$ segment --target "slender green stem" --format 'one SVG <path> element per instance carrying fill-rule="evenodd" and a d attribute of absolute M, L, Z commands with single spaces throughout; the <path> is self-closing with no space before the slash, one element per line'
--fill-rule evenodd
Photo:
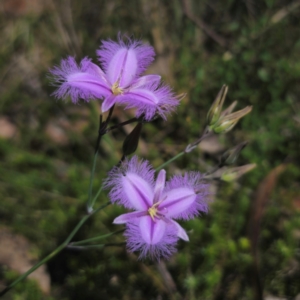
<path fill-rule="evenodd" d="M 172 162 L 185 154 L 185 151 L 183 151 L 179 153 L 175 156 L 164 163 L 158 167 L 157 166 L 156 171 L 158 171 L 162 169 L 166 166 Z"/>
<path fill-rule="evenodd" d="M 103 135 L 107 134 L 106 130 L 109 122 L 112 116 L 115 105 L 113 105 L 110 109 L 107 117 L 105 121 L 103 123 L 103 119 L 102 115 L 100 115 L 99 124 L 98 135 L 95 148 L 95 153 L 94 155 L 92 169 L 90 179 L 88 195 L 87 208 L 87 212 L 90 214 L 93 210 L 93 206 L 97 198 L 92 199 L 92 192 L 93 186 L 94 176 L 99 149 L 100 143 Z M 101 186 L 99 193 L 99 195 L 97 192 L 98 197 L 101 192 L 102 188 Z"/>
<path fill-rule="evenodd" d="M 206 128 L 203 133 L 201 137 L 197 140 L 191 144 L 189 145 L 193 147 L 198 145 L 198 143 L 199 145 L 201 141 L 213 135 L 213 132 L 209 131 L 208 128 Z"/>
<path fill-rule="evenodd" d="M 103 127 L 105 127 L 105 121 L 103 124 L 103 118 L 102 114 L 100 114 L 99 119 L 99 124 L 98 133 L 97 140 L 95 146 L 95 151 L 94 151 L 95 153 L 98 152 L 100 144 L 101 139 L 103 134 Z"/>
<path fill-rule="evenodd" d="M 92 210 L 93 207 L 96 201 L 100 195 L 103 189 L 103 183 L 98 190 L 96 194 L 92 200 L 90 204 L 90 209 Z"/>
<path fill-rule="evenodd" d="M 110 204 L 110 202 L 108 202 L 99 207 L 90 214 L 89 215 L 85 215 L 78 223 L 73 230 L 62 244 L 59 246 L 47 256 L 39 262 L 36 264 L 26 272 L 19 277 L 1 292 L 0 293 L 0 297 L 4 295 L 5 294 L 18 283 L 24 279 L 34 271 L 42 265 L 47 262 L 52 258 L 55 256 L 66 247 L 74 236 L 82 226 L 90 217 Z"/>
<path fill-rule="evenodd" d="M 100 244 L 90 245 L 82 246 L 78 246 L 68 245 L 67 247 L 68 249 L 79 250 L 84 250 L 97 249 L 101 249 L 105 247 L 112 246 L 122 246 L 126 244 L 125 242 L 122 242 L 118 243 L 112 243 Z"/>
<path fill-rule="evenodd" d="M 215 173 L 215 172 L 219 170 L 222 166 L 220 164 L 216 166 L 211 170 L 203 174 L 204 176 L 204 178 Z"/>
<path fill-rule="evenodd" d="M 190 152 L 195 149 L 198 144 L 203 140 L 208 137 L 209 137 L 214 133 L 212 133 L 207 129 L 209 128 L 205 128 L 205 129 L 201 137 L 194 142 L 188 145 L 185 149 L 185 150 L 179 153 L 175 156 L 164 163 L 158 167 L 157 166 L 156 171 L 158 171 L 162 169 L 169 164 L 185 154 L 189 153 Z"/>
<path fill-rule="evenodd" d="M 131 119 L 118 124 L 112 126 L 106 129 L 105 133 L 106 131 L 106 133 L 113 130 L 124 126 L 138 121 L 138 119 L 137 118 L 133 118 Z"/>
<path fill-rule="evenodd" d="M 98 153 L 98 149 L 94 155 L 93 164 L 90 179 L 88 194 L 87 208 L 87 212 L 90 214 L 92 211 L 92 209 L 94 202 L 92 198 L 92 191 L 93 187 L 94 175 L 97 161 Z"/>
<path fill-rule="evenodd" d="M 74 246 L 83 245 L 88 243 L 97 241 L 103 239 L 104 239 L 113 235 L 116 234 L 120 233 L 124 231 L 124 229 L 122 229 L 120 230 L 103 235 L 87 239 L 81 241 L 75 242 L 70 243 L 69 246 Z"/>
<path fill-rule="evenodd" d="M 94 245 L 90 245 L 82 246 L 78 246 L 68 245 L 67 248 L 71 250 L 84 250 L 97 249 L 101 249 L 105 247 L 105 244 L 98 244 Z"/>

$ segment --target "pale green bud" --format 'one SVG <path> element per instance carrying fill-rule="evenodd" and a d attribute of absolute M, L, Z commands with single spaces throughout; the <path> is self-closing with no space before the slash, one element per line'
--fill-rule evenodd
<path fill-rule="evenodd" d="M 240 119 L 252 111 L 252 106 L 248 106 L 243 109 L 239 111 L 226 115 L 220 118 L 217 123 L 212 126 L 211 127 L 214 132 L 218 134 L 221 133 L 225 133 L 230 131 L 237 123 Z"/>
<path fill-rule="evenodd" d="M 222 112 L 220 116 L 221 117 L 226 117 L 224 116 L 231 114 L 238 102 L 235 100 L 232 104 L 223 111 Z"/>
<path fill-rule="evenodd" d="M 228 91 L 228 86 L 224 85 L 223 85 L 217 96 L 214 101 L 211 107 L 208 112 L 207 117 L 207 124 L 210 126 L 216 123 L 218 120 L 221 114 L 221 112 L 226 95 Z"/>
<path fill-rule="evenodd" d="M 222 181 L 231 182 L 239 178 L 246 173 L 250 171 L 256 167 L 256 164 L 249 164 L 242 166 L 228 169 L 223 172 L 220 178 Z"/>

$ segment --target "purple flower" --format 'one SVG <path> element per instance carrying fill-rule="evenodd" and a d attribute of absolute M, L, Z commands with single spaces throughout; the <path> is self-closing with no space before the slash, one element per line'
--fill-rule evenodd
<path fill-rule="evenodd" d="M 136 211 L 120 215 L 114 220 L 114 224 L 126 224 L 125 236 L 127 237 L 127 248 L 131 251 L 140 251 L 140 259 L 149 256 L 153 259 L 159 259 L 161 256 L 167 258 L 176 251 L 175 245 L 179 238 L 188 241 L 188 236 L 184 229 L 174 220 L 188 220 L 197 216 L 202 212 L 208 212 L 208 207 L 207 203 L 208 197 L 208 185 L 201 182 L 201 174 L 198 172 L 192 172 L 186 173 L 182 176 L 175 176 L 166 182 L 166 170 L 161 170 L 157 176 L 156 180 L 154 180 L 154 171 L 147 161 L 139 162 L 135 155 L 132 159 L 124 161 L 120 167 L 113 168 L 105 182 L 105 188 L 112 188 L 109 194 L 111 201 L 122 205 L 127 208 Z"/>
<path fill-rule="evenodd" d="M 116 103 L 123 104 L 128 108 L 137 108 L 136 117 L 143 115 L 146 120 L 150 120 L 156 113 L 166 119 L 166 115 L 176 108 L 179 102 L 169 87 L 160 85 L 160 75 L 152 75 L 140 76 L 153 61 L 155 54 L 153 48 L 143 44 L 139 41 L 130 40 L 126 43 L 119 38 L 119 42 L 107 41 L 103 41 L 101 46 L 97 53 L 102 68 L 91 62 L 90 58 L 84 58 L 78 66 L 73 56 L 63 60 L 59 67 L 54 67 L 50 72 L 54 77 L 54 81 L 58 88 L 53 94 L 58 98 L 62 98 L 71 97 L 73 103 L 77 103 L 80 98 L 86 101 L 97 98 L 104 100 L 102 104 L 102 112 L 109 110 Z"/>

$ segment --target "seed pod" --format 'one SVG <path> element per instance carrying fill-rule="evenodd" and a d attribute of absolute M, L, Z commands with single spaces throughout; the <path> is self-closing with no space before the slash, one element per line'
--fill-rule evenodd
<path fill-rule="evenodd" d="M 135 152 L 138 146 L 138 144 L 142 127 L 142 123 L 137 123 L 137 124 L 133 130 L 131 132 L 125 139 L 123 143 L 123 148 L 122 146 L 123 153 L 126 157 L 127 156 Z"/>

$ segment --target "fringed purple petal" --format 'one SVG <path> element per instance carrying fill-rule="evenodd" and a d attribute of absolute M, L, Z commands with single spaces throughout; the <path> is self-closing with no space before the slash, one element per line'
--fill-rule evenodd
<path fill-rule="evenodd" d="M 159 85 L 161 78 L 161 76 L 157 75 L 146 75 L 137 79 L 131 84 L 130 89 L 134 89 L 141 88 L 149 86 L 155 86 L 156 89 Z"/>
<path fill-rule="evenodd" d="M 134 50 L 125 48 L 121 48 L 121 49 L 117 51 L 111 60 L 107 70 L 107 76 L 112 85 L 117 82 L 121 88 L 125 88 L 129 86 L 132 81 L 136 78 L 137 66 L 137 58 Z"/>
<path fill-rule="evenodd" d="M 139 212 L 134 212 L 123 214 L 118 217 L 114 219 L 113 224 L 124 224 L 131 221 L 136 218 L 139 218 L 146 215 L 148 213 L 145 211 L 137 211 Z"/>
<path fill-rule="evenodd" d="M 117 81 L 119 81 L 119 86 L 124 88 L 128 86 L 135 79 L 144 72 L 153 60 L 155 55 L 153 48 L 149 46 L 143 44 L 139 41 L 135 41 L 128 39 L 128 42 L 126 44 L 119 36 L 119 41 L 115 42 L 110 40 L 102 42 L 102 46 L 100 48 L 97 52 L 100 61 L 109 79 L 111 84 L 113 84 Z"/>
<path fill-rule="evenodd" d="M 106 98 L 105 99 L 102 104 L 101 109 L 103 113 L 107 111 L 116 103 L 117 97 L 118 96 L 112 95 L 111 95 Z"/>
<path fill-rule="evenodd" d="M 136 89 L 131 89 L 123 94 L 119 96 L 117 102 L 125 104 L 127 109 L 130 108 L 136 108 L 136 117 L 141 117 L 139 116 L 144 115 L 144 119 L 148 121 L 152 119 L 156 113 L 162 117 L 162 118 L 166 120 L 166 116 L 170 113 L 175 110 L 177 105 L 178 107 L 179 101 L 169 87 L 163 86 L 156 88 L 154 83 L 154 85 Z"/>
<path fill-rule="evenodd" d="M 176 227 L 171 223 L 165 223 L 165 225 L 156 225 L 158 230 L 160 228 L 165 227 L 164 231 L 159 240 L 157 238 L 155 244 L 149 243 L 149 239 L 145 238 L 146 234 L 145 231 L 150 229 L 142 226 L 144 222 L 143 217 L 132 222 L 126 224 L 127 227 L 124 235 L 127 239 L 127 247 L 130 252 L 138 251 L 140 252 L 139 259 L 144 259 L 149 257 L 153 260 L 160 260 L 161 257 L 167 259 L 177 251 L 175 247 L 178 240 Z M 159 223 L 164 221 L 160 220 Z"/>
<path fill-rule="evenodd" d="M 161 200 L 161 196 L 163 191 L 165 187 L 166 176 L 166 172 L 165 170 L 161 170 L 158 175 L 156 181 L 154 191 L 154 198 L 153 203 L 156 203 Z"/>
<path fill-rule="evenodd" d="M 73 56 L 66 59 L 62 60 L 60 66 L 57 66 L 50 70 L 50 72 L 53 76 L 53 83 L 59 88 L 52 94 L 57 98 L 65 98 L 68 96 L 70 96 L 73 103 L 77 103 L 79 99 L 83 99 L 86 101 L 97 98 L 102 98 L 111 95 L 111 90 L 107 82 L 104 74 L 102 70 L 96 65 L 92 63 L 90 59 L 84 58 L 78 66 Z"/>
<path fill-rule="evenodd" d="M 147 244 L 151 244 L 154 245 L 160 242 L 164 235 L 164 233 L 166 229 L 167 224 L 163 221 L 162 220 L 158 220 L 154 222 L 150 216 L 149 215 L 147 216 L 141 217 L 139 221 L 139 225 L 141 233 L 143 239 Z"/>
<path fill-rule="evenodd" d="M 201 182 L 201 174 L 198 172 L 191 172 L 183 174 L 185 176 L 175 176 L 168 182 L 167 182 L 163 197 L 166 197 L 166 201 L 165 199 L 158 208 L 166 210 L 166 216 L 170 218 L 187 220 L 199 215 L 201 212 L 208 213 L 209 186 L 210 185 Z"/>
<path fill-rule="evenodd" d="M 197 199 L 197 195 L 196 194 L 192 188 L 180 187 L 182 188 L 175 188 L 171 190 L 166 193 L 164 193 L 163 198 L 162 196 L 163 201 L 159 206 L 160 210 L 162 210 L 166 216 L 172 218 L 188 210 L 193 204 L 196 200 Z"/>
<path fill-rule="evenodd" d="M 189 238 L 186 232 L 181 226 L 180 224 L 173 220 L 169 219 L 170 223 L 171 221 L 173 225 L 174 224 L 177 230 L 177 236 L 183 240 L 185 241 L 189 241 Z"/>
<path fill-rule="evenodd" d="M 109 195 L 109 197 L 113 203 L 118 203 L 129 209 L 144 210 L 150 208 L 146 205 L 152 206 L 154 186 L 154 171 L 147 161 L 140 161 L 139 163 L 137 156 L 135 156 L 129 160 L 127 159 L 122 163 L 120 167 L 114 167 L 109 173 L 107 178 L 104 182 L 104 188 L 111 188 Z"/>
<path fill-rule="evenodd" d="M 132 206 L 135 210 L 142 211 L 146 211 L 152 206 L 154 194 L 153 193 L 153 187 L 146 181 L 140 176 L 134 173 L 129 172 L 128 171 L 124 177 L 123 175 L 122 182 L 122 187 L 126 195 Z"/>

